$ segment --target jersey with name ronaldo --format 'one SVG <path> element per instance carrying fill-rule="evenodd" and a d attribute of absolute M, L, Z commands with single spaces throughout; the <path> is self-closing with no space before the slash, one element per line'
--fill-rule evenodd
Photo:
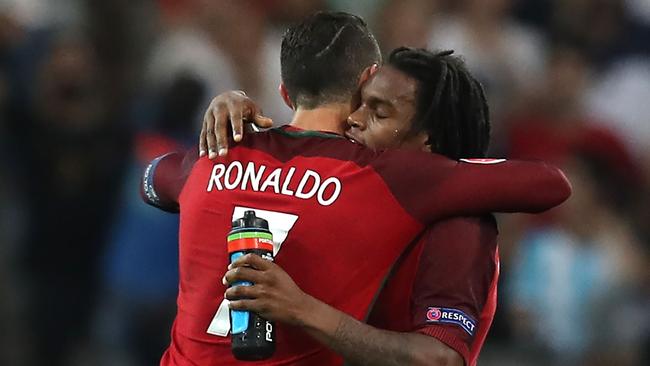
<path fill-rule="evenodd" d="M 225 286 L 220 282 L 229 262 L 225 241 L 233 220 L 249 209 L 268 221 L 275 245 L 276 262 L 289 274 L 303 291 L 357 318 L 362 319 L 392 264 L 426 224 L 451 215 L 472 215 L 493 211 L 521 211 L 532 212 L 546 209 L 566 198 L 568 187 L 564 177 L 557 169 L 538 163 L 509 161 L 494 165 L 461 163 L 433 154 L 402 151 L 375 152 L 335 135 L 284 127 L 249 136 L 231 150 L 228 156 L 217 160 L 199 159 L 193 166 L 187 179 L 183 178 L 181 158 L 172 154 L 158 161 L 147 170 L 143 187 L 146 199 L 152 204 L 172 210 L 180 206 L 180 280 L 177 315 L 172 332 L 172 343 L 162 360 L 165 365 L 228 365 L 237 363 L 231 354 L 229 336 L 209 331 L 222 304 Z M 276 331 L 277 350 L 272 358 L 259 364 L 278 365 L 286 364 L 299 365 L 334 364 L 339 361 L 329 352 L 299 330 L 278 323 Z M 531 195 L 530 188 L 539 188 L 539 194 Z"/>

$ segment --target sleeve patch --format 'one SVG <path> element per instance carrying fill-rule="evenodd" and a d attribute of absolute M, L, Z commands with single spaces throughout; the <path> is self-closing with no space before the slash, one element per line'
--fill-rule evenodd
<path fill-rule="evenodd" d="M 160 199 L 154 188 L 154 180 L 155 170 L 161 160 L 171 154 L 165 154 L 155 159 L 146 167 L 142 183 L 143 185 L 143 190 L 147 200 L 150 203 L 154 205 L 160 205 Z"/>
<path fill-rule="evenodd" d="M 471 317 L 460 310 L 451 308 L 429 307 L 426 316 L 426 323 L 443 323 L 454 324 L 460 327 L 471 336 L 473 336 L 476 325 L 476 321 Z"/>

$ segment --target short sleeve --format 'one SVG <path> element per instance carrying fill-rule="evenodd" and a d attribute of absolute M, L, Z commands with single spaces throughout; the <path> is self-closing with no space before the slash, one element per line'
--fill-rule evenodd
<path fill-rule="evenodd" d="M 483 309 L 488 299 L 497 266 L 496 262 L 497 236 L 496 222 L 491 215 L 479 218 L 456 218 L 443 221 L 429 228 L 425 236 L 411 295 L 411 330 L 434 337 L 455 350 L 462 355 L 468 366 L 473 341 L 478 331 Z"/>

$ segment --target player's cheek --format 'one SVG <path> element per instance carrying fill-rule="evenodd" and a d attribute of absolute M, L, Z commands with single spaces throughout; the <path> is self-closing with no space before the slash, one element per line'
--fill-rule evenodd
<path fill-rule="evenodd" d="M 381 148 L 380 144 L 381 140 L 381 136 L 378 133 L 377 129 L 374 125 L 370 124 L 365 130 L 360 133 L 360 135 L 364 142 L 366 146 L 374 149 L 377 148 Z"/>
<path fill-rule="evenodd" d="M 379 149 L 392 147 L 394 144 L 389 133 L 387 132 L 385 128 L 381 128 L 379 129 L 374 131 L 373 136 L 373 145 L 374 143 L 376 149 Z"/>

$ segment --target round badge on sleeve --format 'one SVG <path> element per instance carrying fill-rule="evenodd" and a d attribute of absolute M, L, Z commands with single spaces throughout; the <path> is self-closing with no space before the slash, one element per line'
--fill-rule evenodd
<path fill-rule="evenodd" d="M 428 321 L 435 321 L 439 320 L 442 314 L 440 308 L 434 307 L 430 307 L 427 312 L 426 316 Z"/>

